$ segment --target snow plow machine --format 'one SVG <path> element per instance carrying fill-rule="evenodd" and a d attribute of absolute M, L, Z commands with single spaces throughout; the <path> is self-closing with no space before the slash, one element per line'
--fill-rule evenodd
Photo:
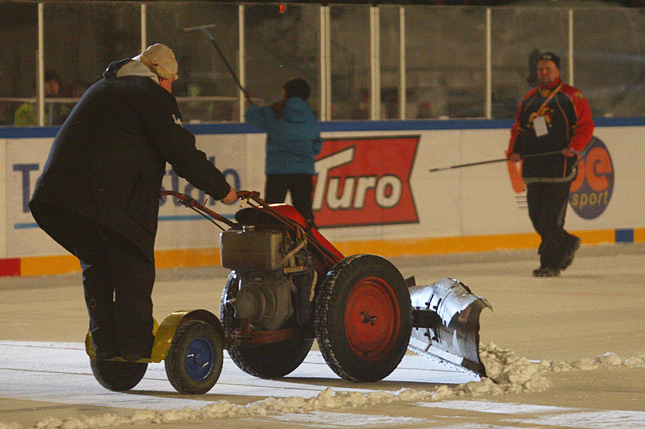
<path fill-rule="evenodd" d="M 86 338 L 86 348 L 94 375 L 101 385 L 111 390 L 120 391 L 132 389 L 144 376 L 148 363 L 164 361 L 168 379 L 178 392 L 186 394 L 204 394 L 216 384 L 222 368 L 224 348 L 239 368 L 251 375 L 262 378 L 279 378 L 291 373 L 304 361 L 315 340 L 327 364 L 340 378 L 355 382 L 375 382 L 386 377 L 397 368 L 408 348 L 415 353 L 485 377 L 485 369 L 479 357 L 479 315 L 484 308 L 491 308 L 486 300 L 475 295 L 458 280 L 446 278 L 428 286 L 416 286 L 413 277 L 406 280 L 395 266 L 385 258 L 371 254 L 343 255 L 314 228 L 306 228 L 304 219 L 290 204 L 266 204 L 257 192 L 241 191 L 237 193 L 246 203 L 231 220 L 211 210 L 188 195 L 165 190 L 161 195 L 175 198 L 221 228 L 220 245 L 222 266 L 231 270 L 222 292 L 219 317 L 204 309 L 174 312 L 155 328 L 155 339 L 151 357 L 130 363 L 118 357 L 111 360 L 95 360 L 90 333 Z"/>

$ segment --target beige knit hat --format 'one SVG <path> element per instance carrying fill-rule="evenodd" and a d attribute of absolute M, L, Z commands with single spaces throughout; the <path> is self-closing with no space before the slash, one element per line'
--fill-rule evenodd
<path fill-rule="evenodd" d="M 158 43 L 150 46 L 141 54 L 133 58 L 133 60 L 138 61 L 145 65 L 154 73 L 162 79 L 171 79 L 178 80 L 178 65 L 173 51 L 168 46 Z"/>

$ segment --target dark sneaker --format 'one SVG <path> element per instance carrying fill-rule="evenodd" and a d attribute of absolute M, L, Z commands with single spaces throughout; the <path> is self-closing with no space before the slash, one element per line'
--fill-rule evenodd
<path fill-rule="evenodd" d="M 313 220 L 314 219 L 306 219 L 305 224 L 305 228 L 309 231 L 311 232 L 311 230 L 316 229 L 317 229 L 317 227 Z"/>
<path fill-rule="evenodd" d="M 134 362 L 143 359 L 150 359 L 151 356 L 152 344 L 144 351 L 140 351 L 132 350 L 121 351 L 121 357 L 125 360 L 130 362 Z"/>
<path fill-rule="evenodd" d="M 144 357 L 142 353 L 122 353 L 121 356 L 123 359 L 129 362 L 134 362 Z"/>
<path fill-rule="evenodd" d="M 96 359 L 103 360 L 110 360 L 114 358 L 119 355 L 118 349 L 111 345 L 98 346 L 95 342 L 93 345 L 94 349 L 94 355 Z"/>
<path fill-rule="evenodd" d="M 549 267 L 540 267 L 540 268 L 533 270 L 533 276 L 536 277 L 558 277 L 560 274 L 560 270 L 558 269 L 553 268 Z"/>
<path fill-rule="evenodd" d="M 111 360 L 118 356 L 118 353 L 108 351 L 106 352 L 95 352 L 95 355 L 96 359 L 101 360 Z"/>
<path fill-rule="evenodd" d="M 564 256 L 559 268 L 562 270 L 564 270 L 573 262 L 576 251 L 580 248 L 581 240 L 579 237 L 575 237 L 572 245 Z"/>

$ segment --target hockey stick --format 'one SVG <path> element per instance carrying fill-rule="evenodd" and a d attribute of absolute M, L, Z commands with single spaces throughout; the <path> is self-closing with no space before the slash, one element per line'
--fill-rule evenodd
<path fill-rule="evenodd" d="M 572 170 L 576 168 L 578 164 L 589 152 L 591 150 L 593 141 L 597 138 L 593 137 L 592 138 L 581 152 L 576 152 L 578 155 L 577 159 L 573 165 Z"/>
<path fill-rule="evenodd" d="M 223 53 L 217 44 L 214 37 L 208 29 L 217 25 L 215 24 L 209 24 L 205 25 L 192 27 L 183 28 L 184 32 L 187 32 L 199 30 L 203 32 L 209 39 L 219 55 L 227 69 L 233 78 L 235 82 L 239 88 L 243 93 L 245 97 L 250 104 L 254 104 L 239 80 Z"/>
<path fill-rule="evenodd" d="M 474 166 L 509 161 L 509 158 L 501 158 L 490 160 L 477 162 L 462 164 L 455 165 L 447 167 L 430 169 L 429 172 L 434 172 L 446 170 L 451 169 L 455 169 Z M 557 155 L 563 153 L 560 151 L 555 151 L 551 152 L 547 152 L 535 154 L 527 155 L 523 156 L 522 159 L 526 159 L 539 157 L 552 156 Z"/>

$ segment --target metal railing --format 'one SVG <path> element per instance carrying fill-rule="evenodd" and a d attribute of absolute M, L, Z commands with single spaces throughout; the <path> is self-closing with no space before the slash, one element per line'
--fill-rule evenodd
<path fill-rule="evenodd" d="M 46 125 L 46 106 L 58 103 L 74 103 L 110 61 L 135 55 L 152 42 L 166 43 L 176 51 L 180 62 L 180 77 L 175 92 L 187 122 L 242 122 L 246 102 L 204 37 L 183 34 L 183 27 L 215 22 L 227 58 L 235 65 L 236 78 L 255 96 L 268 102 L 277 101 L 283 81 L 295 74 L 311 76 L 314 91 L 310 103 L 323 121 L 356 119 L 383 120 L 439 118 L 510 118 L 519 99 L 527 92 L 528 54 L 534 49 L 556 51 L 563 60 L 562 73 L 566 82 L 578 86 L 590 101 L 595 116 L 639 116 L 645 106 L 645 18 L 640 10 L 616 7 L 447 7 L 435 6 L 272 3 L 180 2 L 145 3 L 141 2 L 37 2 L 0 3 L 0 14 L 9 17 L 16 15 L 26 23 L 0 27 L 0 41 L 6 51 L 0 86 L 0 125 L 11 125 L 11 109 L 20 103 L 34 103 L 41 126 Z M 54 67 L 64 79 L 80 81 L 61 98 L 46 98 L 44 87 L 45 70 Z M 36 81 L 36 95 L 30 94 L 31 81 Z"/>

